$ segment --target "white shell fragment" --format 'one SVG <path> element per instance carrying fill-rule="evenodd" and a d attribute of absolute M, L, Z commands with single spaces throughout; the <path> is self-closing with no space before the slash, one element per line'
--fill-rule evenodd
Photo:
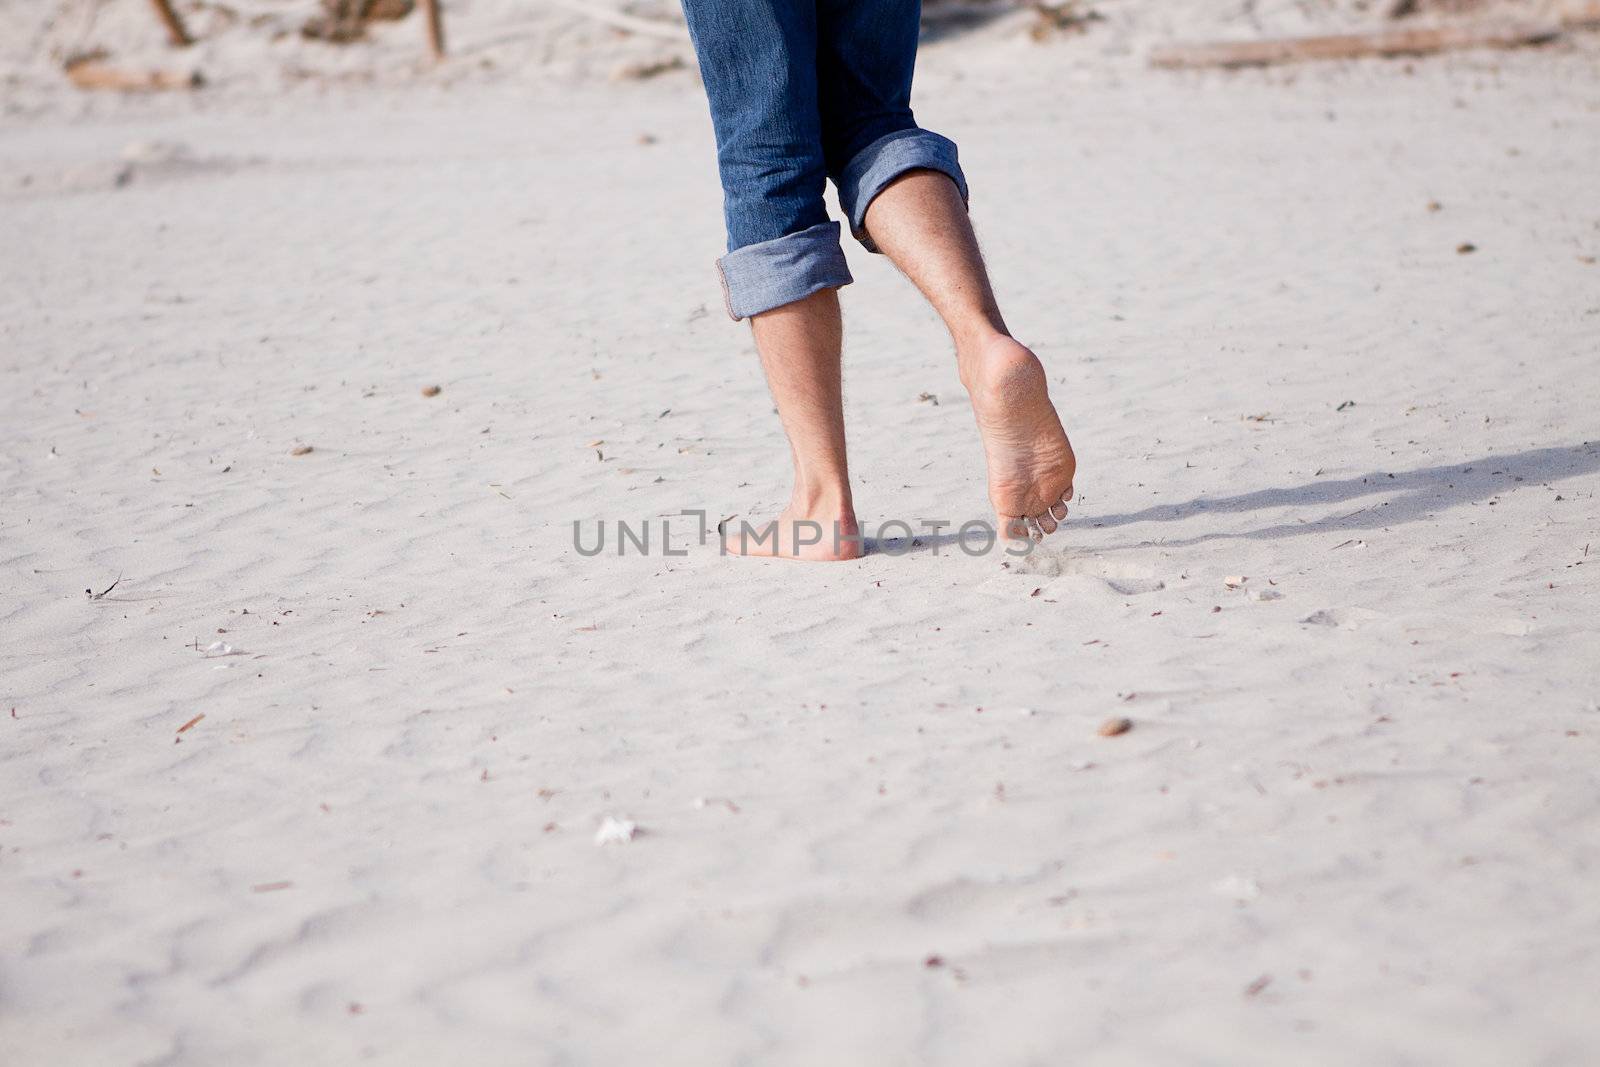
<path fill-rule="evenodd" d="M 1241 902 L 1254 900 L 1260 896 L 1261 888 L 1254 879 L 1232 874 L 1216 882 L 1212 887 L 1214 892 Z"/>
<path fill-rule="evenodd" d="M 630 842 L 635 835 L 637 828 L 633 821 L 608 815 L 604 819 L 595 834 L 594 843 L 598 846 L 609 844 Z"/>

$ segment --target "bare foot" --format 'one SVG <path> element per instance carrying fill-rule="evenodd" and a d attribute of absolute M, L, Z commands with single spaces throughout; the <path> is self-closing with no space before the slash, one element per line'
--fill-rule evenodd
<path fill-rule="evenodd" d="M 990 498 L 1003 536 L 1039 539 L 1054 531 L 1067 514 L 1067 501 L 1072 499 L 1076 460 L 1049 395 L 1044 367 L 1032 352 L 1008 336 L 994 335 L 960 353 L 961 378 L 969 391 L 986 455 Z"/>
<path fill-rule="evenodd" d="M 856 518 L 849 506 L 800 506 L 793 502 L 777 519 L 762 523 L 749 522 L 740 516 L 728 521 L 722 531 L 723 554 L 774 557 L 811 561 L 842 561 L 860 558 L 863 550 Z"/>

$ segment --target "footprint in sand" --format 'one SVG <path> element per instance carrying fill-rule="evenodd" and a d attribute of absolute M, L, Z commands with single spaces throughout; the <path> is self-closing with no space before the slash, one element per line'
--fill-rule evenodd
<path fill-rule="evenodd" d="M 1165 588 L 1165 581 L 1155 577 L 1146 569 L 1135 565 L 1111 563 L 1103 560 L 1073 558 L 1051 553 L 1036 553 L 1022 559 L 1014 569 L 1018 573 L 1038 577 L 1078 576 L 1100 579 L 1117 595 L 1130 596 L 1154 592 Z"/>
<path fill-rule="evenodd" d="M 1370 624 L 1389 618 L 1382 613 L 1360 608 L 1331 608 L 1318 610 L 1300 621 L 1304 624 L 1347 630 L 1361 629 Z"/>
<path fill-rule="evenodd" d="M 1120 595 L 1130 596 L 1150 593 L 1165 589 L 1165 582 L 1159 579 L 1149 578 L 1113 577 L 1105 579 L 1106 585 L 1114 592 Z"/>

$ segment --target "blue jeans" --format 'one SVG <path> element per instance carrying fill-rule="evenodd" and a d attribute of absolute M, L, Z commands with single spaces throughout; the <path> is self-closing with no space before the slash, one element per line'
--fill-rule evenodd
<path fill-rule="evenodd" d="M 909 170 L 929 169 L 949 175 L 966 199 L 967 189 L 953 141 L 917 127 L 909 104 L 920 17 L 920 0 L 682 0 L 709 102 L 716 138 L 728 236 L 728 254 L 718 261 L 729 313 L 736 321 L 852 281 L 840 244 L 839 225 L 829 220 L 822 196 L 831 177 L 854 236 L 876 252 L 863 224 L 869 203 L 890 181 Z"/>

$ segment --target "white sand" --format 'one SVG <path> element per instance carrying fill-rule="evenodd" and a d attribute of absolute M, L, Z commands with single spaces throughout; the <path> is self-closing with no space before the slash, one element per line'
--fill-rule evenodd
<path fill-rule="evenodd" d="M 1222 76 L 1080 71 L 1015 43 L 928 49 L 920 116 L 959 141 L 1008 317 L 1045 358 L 1082 462 L 1074 521 L 1025 563 L 931 548 L 828 567 L 717 558 L 579 557 L 572 520 L 765 513 L 786 495 L 784 449 L 746 331 L 723 318 L 709 262 L 721 245 L 708 125 L 691 77 L 573 91 L 529 84 L 185 102 L 44 103 L 7 121 L 0 145 L 0 1064 L 39 1064 L 1224 1064 L 1588 1064 L 1600 1057 L 1593 1002 L 1599 985 L 1600 367 L 1600 82 L 1592 40 L 1554 51 Z M 866 522 L 983 516 L 982 460 L 940 328 L 886 263 L 852 248 L 847 381 L 858 504 Z M 1095 732 L 1113 714 L 1136 724 L 1116 739 Z"/>

